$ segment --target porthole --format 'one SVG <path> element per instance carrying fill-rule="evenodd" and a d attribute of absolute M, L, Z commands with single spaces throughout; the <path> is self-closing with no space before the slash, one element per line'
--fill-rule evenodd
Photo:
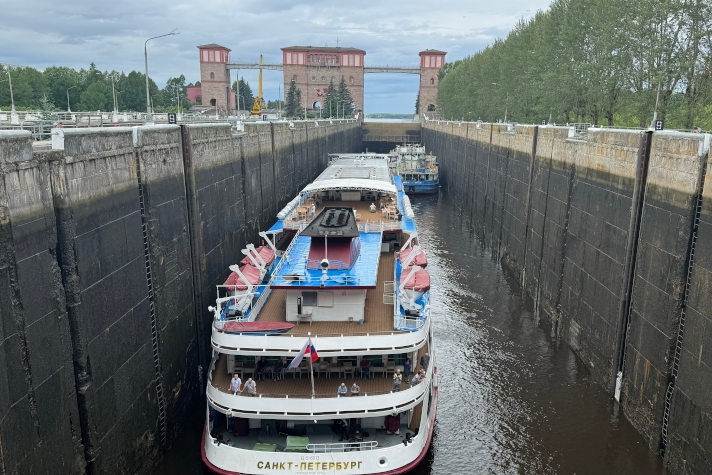
<path fill-rule="evenodd" d="M 385 457 L 381 457 L 378 461 L 379 467 L 383 468 L 387 467 L 388 463 L 387 458 Z"/>

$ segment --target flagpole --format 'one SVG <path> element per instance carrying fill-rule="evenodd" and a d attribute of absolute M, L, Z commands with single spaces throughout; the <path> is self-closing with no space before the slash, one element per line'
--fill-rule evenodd
<path fill-rule="evenodd" d="M 312 357 L 310 353 L 309 362 L 310 370 L 310 374 L 312 393 L 312 398 L 316 397 L 315 396 L 314 381 L 313 372 L 313 368 Z M 311 338 L 309 337 L 308 344 L 310 346 L 312 345 L 311 340 Z M 308 332 L 308 335 L 310 336 L 312 332 Z"/>

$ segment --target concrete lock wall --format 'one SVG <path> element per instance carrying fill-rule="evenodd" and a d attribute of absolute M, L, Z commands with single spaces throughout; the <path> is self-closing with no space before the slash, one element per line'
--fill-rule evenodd
<path fill-rule="evenodd" d="M 712 381 L 710 346 L 712 342 L 712 208 L 710 204 L 709 135 L 593 129 L 582 135 L 567 127 L 523 127 L 500 124 L 430 122 L 423 126 L 423 143 L 440 158 L 443 185 L 462 204 L 463 214 L 491 247 L 493 256 L 517 275 L 536 312 L 551 319 L 555 336 L 564 338 L 586 365 L 595 379 L 614 396 L 617 376 L 622 369 L 620 400 L 624 413 L 671 470 L 689 473 L 712 473 L 712 399 L 708 396 Z"/>
<path fill-rule="evenodd" d="M 228 125 L 208 125 L 69 130 L 54 131 L 62 135 L 64 150 L 33 153 L 30 133 L 0 132 L 0 461 L 0 473 L 147 473 L 183 426 L 199 410 L 210 356 L 210 316 L 206 308 L 215 299 L 215 286 L 226 278 L 228 266 L 241 258 L 245 244 L 257 240 L 257 232 L 271 225 L 278 210 L 326 166 L 328 152 L 359 151 L 361 130 L 355 122 L 334 125 L 310 122 L 290 125 L 264 124 L 249 126 L 245 134 L 233 135 Z"/>

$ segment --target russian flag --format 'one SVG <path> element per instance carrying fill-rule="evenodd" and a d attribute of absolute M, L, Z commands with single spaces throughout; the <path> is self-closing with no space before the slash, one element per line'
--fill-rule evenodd
<path fill-rule="evenodd" d="M 312 362 L 318 361 L 318 354 L 314 346 L 309 338 L 301 350 L 294 358 L 287 367 L 286 370 L 294 369 L 300 364 L 305 355 L 309 355 Z"/>
<path fill-rule="evenodd" d="M 315 348 L 310 339 L 309 338 L 308 343 L 308 344 L 305 351 L 305 355 L 310 357 L 312 363 L 317 361 L 319 357 L 317 352 Z"/>

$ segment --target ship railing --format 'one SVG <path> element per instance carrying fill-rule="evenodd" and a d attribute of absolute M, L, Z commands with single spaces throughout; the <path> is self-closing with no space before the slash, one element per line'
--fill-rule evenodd
<path fill-rule="evenodd" d="M 273 392 L 261 392 L 257 395 L 262 398 L 285 399 L 324 399 L 337 398 L 333 391 L 325 393 L 315 393 L 314 395 L 277 393 Z M 355 398 L 371 397 L 398 393 L 399 391 L 390 390 L 377 390 L 365 392 L 360 392 L 358 396 L 345 395 L 340 397 L 357 399 Z M 410 383 L 403 381 L 401 392 L 403 392 L 411 387 Z M 379 375 L 375 378 L 383 378 L 390 382 L 392 378 L 388 377 L 383 377 Z M 426 384 L 427 379 L 422 382 L 417 384 Z M 308 385 L 308 378 L 303 380 Z M 222 392 L 228 393 L 228 391 L 219 390 Z M 236 369 L 241 370 L 241 368 Z"/>
<path fill-rule="evenodd" d="M 305 392 L 295 393 L 259 392 L 255 398 L 241 395 L 234 395 L 227 390 L 212 383 L 208 385 L 206 396 L 211 405 L 217 410 L 233 417 L 264 412 L 266 405 L 279 408 L 279 413 L 288 417 L 293 414 L 315 418 L 327 419 L 361 417 L 368 413 L 380 412 L 396 408 L 405 410 L 418 404 L 425 398 L 435 377 L 432 364 L 427 366 L 425 379 L 413 385 L 403 380 L 400 391 L 388 390 L 362 392 L 357 396 L 337 396 L 334 392 L 310 394 Z M 309 378 L 302 379 L 303 389 L 309 390 L 310 386 Z M 349 399 L 346 403 L 335 402 L 341 399 Z M 386 377 L 384 383 L 389 383 L 390 378 Z"/>
<path fill-rule="evenodd" d="M 302 223 L 299 227 L 298 231 L 292 239 L 289 245 L 282 255 L 284 256 L 273 270 L 269 281 L 267 284 L 265 289 L 260 296 L 250 312 L 247 321 L 254 321 L 259 314 L 264 305 L 271 294 L 271 285 L 276 276 L 279 275 L 279 272 L 286 259 L 288 261 L 288 256 L 298 237 L 306 226 L 306 223 Z"/>
<path fill-rule="evenodd" d="M 358 228 L 359 232 L 368 232 L 366 233 L 375 232 L 373 233 L 381 232 L 389 230 L 396 230 L 401 228 L 401 221 L 395 220 L 382 220 L 375 222 L 358 223 Z"/>
<path fill-rule="evenodd" d="M 378 447 L 378 441 L 362 441 L 358 442 L 354 442 L 345 442 L 323 443 L 318 444 L 316 443 L 309 443 L 306 447 L 308 452 L 321 453 L 341 452 L 373 450 Z"/>
<path fill-rule="evenodd" d="M 421 330 L 430 319 L 431 308 L 429 304 L 425 305 L 422 311 L 419 312 L 419 315 L 402 315 L 398 312 L 397 307 L 399 304 L 397 299 L 395 299 L 394 306 L 394 328 L 404 331 L 416 331 Z"/>
<path fill-rule="evenodd" d="M 348 269 L 349 267 L 346 262 L 336 259 L 329 259 L 329 270 L 339 270 Z M 308 268 L 315 268 L 320 266 L 323 260 L 317 259 L 307 259 L 306 264 Z"/>

